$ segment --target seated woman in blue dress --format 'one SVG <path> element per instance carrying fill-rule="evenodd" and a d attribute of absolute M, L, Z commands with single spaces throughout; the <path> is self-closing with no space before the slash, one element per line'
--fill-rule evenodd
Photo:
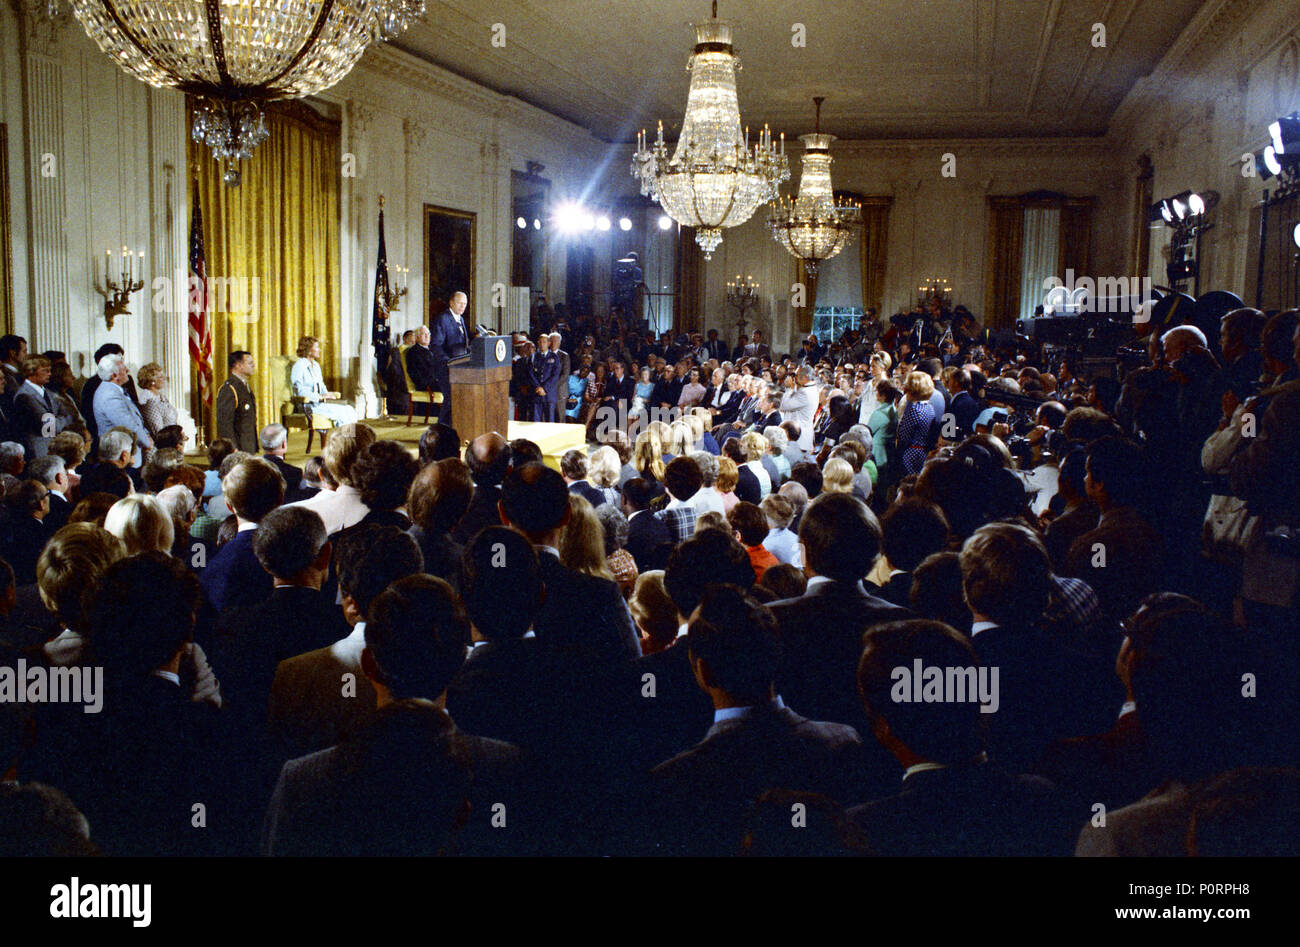
<path fill-rule="evenodd" d="M 340 392 L 328 390 L 324 383 L 319 361 L 321 353 L 321 343 L 316 337 L 305 336 L 300 339 L 297 348 L 298 360 L 292 365 L 291 380 L 294 396 L 304 398 L 309 413 L 322 415 L 331 419 L 335 426 L 356 422 L 358 418 L 355 408 L 345 403 L 325 400 L 340 398 Z"/>

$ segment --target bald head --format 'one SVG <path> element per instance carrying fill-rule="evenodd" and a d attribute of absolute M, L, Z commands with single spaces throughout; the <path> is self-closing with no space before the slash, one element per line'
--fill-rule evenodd
<path fill-rule="evenodd" d="M 1161 337 L 1166 360 L 1171 363 L 1178 361 L 1187 350 L 1197 347 L 1208 348 L 1207 338 L 1198 327 L 1191 325 L 1180 325 L 1171 329 Z"/>
<path fill-rule="evenodd" d="M 501 484 L 509 469 L 511 456 L 508 443 L 498 432 L 488 432 L 477 437 L 471 442 L 466 453 L 466 461 L 475 484 L 482 486 L 496 486 Z"/>

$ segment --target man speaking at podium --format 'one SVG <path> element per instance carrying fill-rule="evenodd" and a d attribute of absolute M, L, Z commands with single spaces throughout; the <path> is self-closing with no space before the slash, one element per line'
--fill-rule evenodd
<path fill-rule="evenodd" d="M 444 395 L 439 415 L 439 423 L 452 425 L 452 397 L 450 379 L 449 362 L 469 355 L 470 334 L 462 317 L 467 307 L 467 294 L 457 291 L 451 297 L 448 309 L 434 319 L 431 328 L 430 352 L 433 356 L 437 389 Z"/>

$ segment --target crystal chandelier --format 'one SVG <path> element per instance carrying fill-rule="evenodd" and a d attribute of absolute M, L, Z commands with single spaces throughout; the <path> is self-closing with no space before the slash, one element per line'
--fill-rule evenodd
<path fill-rule="evenodd" d="M 717 2 L 713 2 L 711 19 L 694 25 L 697 41 L 687 67 L 691 76 L 685 115 L 675 151 L 670 160 L 660 120 L 657 140 L 650 147 L 642 130 L 630 172 L 640 179 L 641 193 L 660 203 L 667 215 L 680 224 L 696 228 L 696 240 L 708 260 L 722 240 L 721 230 L 747 222 L 761 203 L 777 198 L 779 184 L 790 177 L 782 139 L 779 148 L 774 144 L 770 130 L 765 125 L 757 143 L 750 147 L 747 129 L 742 130 L 736 88 L 737 59 L 732 50 L 732 24 L 717 19 Z"/>
<path fill-rule="evenodd" d="M 820 110 L 824 97 L 815 97 L 816 115 L 815 133 L 801 136 L 805 148 L 798 194 L 793 201 L 783 197 L 773 202 L 768 227 L 776 241 L 794 256 L 802 260 L 809 274 L 815 276 L 820 262 L 835 256 L 848 244 L 861 217 L 860 204 L 836 204 L 831 182 L 829 146 L 836 136 L 820 133 Z"/>
<path fill-rule="evenodd" d="M 305 96 L 322 91 L 343 79 L 370 44 L 395 37 L 424 12 L 424 0 L 70 0 L 75 14 L 90 38 L 126 72 L 155 87 L 172 87 L 197 97 L 200 105 L 192 127 L 193 140 L 206 144 L 224 168 L 227 184 L 239 183 L 239 166 L 268 135 L 263 108 L 266 101 Z"/>

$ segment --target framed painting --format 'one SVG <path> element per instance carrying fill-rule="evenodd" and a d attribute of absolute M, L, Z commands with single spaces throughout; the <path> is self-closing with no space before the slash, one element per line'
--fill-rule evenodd
<path fill-rule="evenodd" d="M 452 294 L 458 291 L 466 292 L 470 301 L 470 312 L 476 311 L 478 306 L 475 292 L 476 232 L 476 213 L 424 204 L 424 247 L 426 302 L 425 321 L 447 309 Z"/>

